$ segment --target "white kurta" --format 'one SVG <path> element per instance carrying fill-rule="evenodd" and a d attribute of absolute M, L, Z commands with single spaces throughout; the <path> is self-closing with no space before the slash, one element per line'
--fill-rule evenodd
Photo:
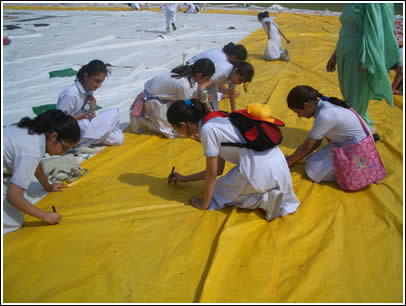
<path fill-rule="evenodd" d="M 130 117 L 131 124 L 133 132 L 137 132 L 138 128 L 149 131 L 161 134 L 168 138 L 172 138 L 179 137 L 179 135 L 172 127 L 167 120 L 167 109 L 177 100 L 185 100 L 198 95 L 198 83 L 192 78 L 190 82 L 187 77 L 180 78 L 170 77 L 174 74 L 170 72 L 167 72 L 147 81 L 144 86 L 145 88 L 144 92 L 146 101 L 144 104 L 142 115 L 138 117 Z"/>
<path fill-rule="evenodd" d="M 92 120 L 86 119 L 77 120 L 81 131 L 81 138 L 79 142 L 79 146 L 89 146 L 94 144 L 115 145 L 121 145 L 124 139 L 124 135 L 119 126 L 119 108 L 112 108 L 105 110 L 97 111 L 95 116 Z M 79 81 L 75 81 L 75 83 L 66 88 L 59 96 L 56 108 L 61 110 L 72 116 L 80 115 L 86 112 L 87 97 L 94 94 L 92 91 L 86 92 L 83 88 Z"/>
<path fill-rule="evenodd" d="M 36 134 L 32 135 L 28 135 L 28 129 L 16 127 L 18 125 L 14 125 L 3 128 L 3 171 L 4 175 L 3 182 L 3 233 L 5 234 L 9 232 L 18 230 L 24 223 L 24 214 L 7 201 L 7 191 L 10 183 L 14 184 L 25 190 L 26 190 L 35 177 L 35 172 L 39 164 L 41 158 L 45 157 L 46 149 L 46 142 L 45 135 L 40 135 Z"/>
<path fill-rule="evenodd" d="M 256 209 L 262 202 L 266 202 L 272 195 L 272 190 L 277 190 L 282 193 L 282 200 L 280 208 L 282 216 L 295 212 L 299 206 L 299 202 L 293 190 L 291 175 L 284 155 L 277 146 L 269 150 L 263 152 L 259 152 L 244 148 L 221 146 L 221 142 L 230 142 L 234 143 L 245 142 L 241 134 L 232 124 L 228 118 L 212 118 L 200 128 L 200 136 L 204 151 L 205 156 L 219 156 L 225 160 L 236 165 L 224 176 L 217 180 L 215 188 L 209 209 L 218 209 L 222 208 L 226 205 L 231 205 L 249 209 Z"/>
<path fill-rule="evenodd" d="M 280 36 L 277 24 L 271 19 L 271 18 L 267 17 L 261 20 L 261 22 L 267 35 L 268 35 L 268 27 L 267 23 L 271 24 L 270 25 L 270 38 L 267 43 L 266 50 L 265 48 L 264 56 L 266 60 L 278 60 L 281 56 L 283 53 Z"/>
<path fill-rule="evenodd" d="M 322 139 L 326 137 L 330 139 L 337 148 L 344 145 L 358 143 L 367 136 L 359 120 L 351 110 L 338 106 L 326 101 L 320 100 L 317 106 L 314 117 L 315 117 L 314 123 L 309 135 L 310 139 Z M 310 179 L 318 183 L 322 181 L 336 181 L 333 160 L 334 155 L 330 143 L 307 157 L 306 162 L 306 172 Z"/>
<path fill-rule="evenodd" d="M 212 98 L 211 102 L 213 106 L 214 110 L 219 110 L 218 104 L 222 97 L 222 93 L 218 92 L 218 86 L 223 84 L 227 85 L 232 84 L 228 78 L 234 66 L 228 61 L 227 56 L 223 51 L 222 48 L 212 48 L 193 57 L 186 62 L 188 65 L 192 65 L 198 60 L 203 58 L 207 58 L 211 60 L 214 64 L 215 68 L 215 72 L 211 78 L 214 84 L 207 88 L 208 91 Z M 236 86 L 231 85 L 231 88 Z"/>

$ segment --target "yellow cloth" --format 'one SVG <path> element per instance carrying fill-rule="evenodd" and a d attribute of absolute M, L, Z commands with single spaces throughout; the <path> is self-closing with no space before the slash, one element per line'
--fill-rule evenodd
<path fill-rule="evenodd" d="M 109 147 L 81 165 L 90 171 L 63 192 L 50 194 L 36 205 L 50 212 L 53 204 L 62 216 L 61 224 L 54 226 L 46 226 L 34 218 L 26 215 L 26 224 L 19 230 L 4 236 L 3 261 L 3 298 L 6 303 L 188 303 L 194 302 L 231 303 L 401 303 L 403 299 L 403 106 L 402 97 L 396 96 L 394 109 L 379 101 L 371 103 L 370 114 L 382 139 L 376 144 L 389 175 L 378 185 L 374 184 L 361 192 L 351 193 L 339 190 L 336 183 L 314 184 L 305 176 L 303 161 L 291 168 L 294 189 L 301 204 L 296 213 L 267 223 L 260 210 L 250 211 L 230 207 L 219 211 L 201 211 L 187 204 L 188 198 L 203 194 L 203 181 L 168 186 L 167 179 L 173 165 L 182 175 L 205 169 L 205 158 L 200 144 L 190 139 L 166 139 L 156 136 L 125 133 L 124 145 L 117 147 Z M 341 97 L 336 74 L 326 73 L 325 66 L 338 38 L 339 18 L 282 13 L 275 19 L 283 33 L 292 41 L 288 46 L 291 62 L 266 62 L 263 58 L 266 38 L 262 28 L 242 41 L 248 51 L 248 61 L 255 66 L 255 75 L 247 93 L 239 86 L 238 106 L 243 109 L 250 103 L 268 103 L 273 110 L 272 115 L 287 124 L 282 130 L 284 137 L 281 147 L 285 154 L 290 154 L 307 136 L 313 121 L 300 118 L 287 108 L 286 97 L 290 89 L 297 85 L 311 85 L 326 95 Z M 219 104 L 228 110 L 228 100 Z M 225 171 L 231 169 L 227 163 Z"/>

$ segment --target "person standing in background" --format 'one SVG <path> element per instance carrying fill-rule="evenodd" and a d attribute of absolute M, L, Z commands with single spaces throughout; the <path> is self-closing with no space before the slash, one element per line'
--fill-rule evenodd
<path fill-rule="evenodd" d="M 373 133 L 375 132 L 374 124 L 368 115 L 369 100 L 385 100 L 393 108 L 393 97 L 391 83 L 388 76 L 389 69 L 400 61 L 400 54 L 394 31 L 395 20 L 393 3 L 347 3 L 339 19 L 342 25 L 336 47 L 327 64 L 326 68 L 327 72 L 333 72 L 337 69 L 340 88 L 344 99 L 365 121 Z M 374 135 L 374 139 L 379 139 L 379 135 Z"/>
<path fill-rule="evenodd" d="M 166 25 L 166 29 L 167 33 L 170 33 L 170 27 L 172 27 L 173 31 L 176 31 L 176 25 L 175 27 L 176 17 L 176 12 L 178 7 L 178 3 L 166 3 L 165 6 Z"/>

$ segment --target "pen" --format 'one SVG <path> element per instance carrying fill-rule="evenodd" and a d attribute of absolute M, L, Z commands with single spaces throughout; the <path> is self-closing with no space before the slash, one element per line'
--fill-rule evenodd
<path fill-rule="evenodd" d="M 53 212 L 56 213 L 56 211 L 55 206 L 52 206 Z"/>
<path fill-rule="evenodd" d="M 173 167 L 170 175 L 170 178 L 173 177 L 174 173 L 175 167 Z M 170 182 L 168 179 L 168 184 L 170 184 Z"/>

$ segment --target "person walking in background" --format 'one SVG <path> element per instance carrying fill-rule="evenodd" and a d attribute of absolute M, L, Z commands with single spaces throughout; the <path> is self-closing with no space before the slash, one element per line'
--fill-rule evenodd
<path fill-rule="evenodd" d="M 388 75 L 388 70 L 400 61 L 400 54 L 394 31 L 395 20 L 393 3 L 347 3 L 339 19 L 342 25 L 339 34 L 339 38 L 335 50 L 328 61 L 326 69 L 329 73 L 337 70 L 340 88 L 343 97 L 359 115 L 363 118 L 374 133 L 373 122 L 368 115 L 369 100 L 385 100 L 393 108 L 393 96 L 391 84 Z M 380 139 L 378 135 L 374 135 L 376 139 Z"/>
<path fill-rule="evenodd" d="M 165 6 L 166 26 L 166 32 L 170 34 L 171 26 L 173 31 L 176 31 L 176 24 L 175 26 L 176 18 L 176 14 L 178 7 L 178 3 L 166 3 Z"/>
<path fill-rule="evenodd" d="M 290 41 L 282 32 L 274 21 L 269 17 L 269 13 L 266 11 L 260 13 L 257 15 L 258 21 L 262 24 L 268 39 L 267 46 L 264 53 L 264 58 L 267 60 L 280 60 L 288 62 L 290 59 L 287 49 L 283 49 L 281 43 L 280 34 L 289 45 Z"/>
<path fill-rule="evenodd" d="M 103 145 L 121 145 L 124 139 L 124 135 L 119 126 L 119 112 L 118 108 L 113 108 L 101 111 L 96 114 L 94 110 L 96 109 L 96 100 L 93 94 L 103 83 L 108 73 L 106 65 L 101 60 L 93 60 L 82 67 L 77 74 L 77 78 L 74 83 L 61 92 L 58 98 L 56 108 L 63 111 L 72 116 L 77 120 L 81 129 L 81 139 L 78 146 L 87 146 L 100 144 Z"/>

